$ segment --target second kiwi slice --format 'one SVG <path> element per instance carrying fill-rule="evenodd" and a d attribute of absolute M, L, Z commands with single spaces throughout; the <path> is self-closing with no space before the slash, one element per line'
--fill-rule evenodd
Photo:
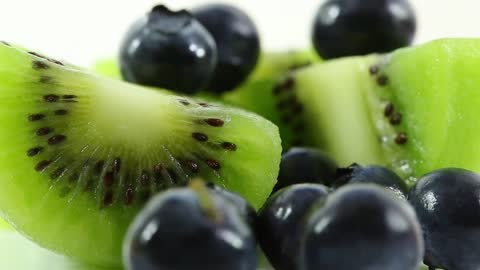
<path fill-rule="evenodd" d="M 101 77 L 34 52 L 25 51 L 6 43 L 0 43 L 0 144 L 2 148 L 0 155 L 0 214 L 18 230 L 44 247 L 80 260 L 102 265 L 117 265 L 121 263 L 121 242 L 127 227 L 135 214 L 153 194 L 167 188 L 186 184 L 190 178 L 198 176 L 241 194 L 258 208 L 269 195 L 276 180 L 280 160 L 281 144 L 277 127 L 263 118 L 241 110 L 210 104 Z"/>

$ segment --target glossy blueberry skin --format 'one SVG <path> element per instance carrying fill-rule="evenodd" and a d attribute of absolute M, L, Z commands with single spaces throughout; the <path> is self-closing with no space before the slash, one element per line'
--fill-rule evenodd
<path fill-rule="evenodd" d="M 254 23 L 248 15 L 241 10 L 233 6 L 224 4 L 209 4 L 192 9 L 192 13 L 212 35 L 216 43 L 218 52 L 218 63 L 212 79 L 206 89 L 208 90 L 219 93 L 234 89 L 247 79 L 249 75 L 254 69 L 257 63 L 260 52 L 260 41 L 258 32 Z"/>
<path fill-rule="evenodd" d="M 406 201 L 397 198 L 392 194 L 373 184 L 354 184 L 344 187 L 331 194 L 325 201 L 320 201 L 313 206 L 306 220 L 300 249 L 299 270 L 333 269 L 338 270 L 370 270 L 374 269 L 405 270 L 418 270 L 423 256 L 423 243 L 420 226 L 413 210 Z"/>
<path fill-rule="evenodd" d="M 424 236 L 426 249 L 424 262 L 433 269 L 437 267 L 450 270 L 476 270 L 480 268 L 480 176 L 467 170 L 451 168 L 435 171 L 422 177 L 410 192 L 409 200 L 416 211 L 421 224 Z"/>
<path fill-rule="evenodd" d="M 197 193 L 187 188 L 169 190 L 155 197 L 137 217 L 131 227 L 124 244 L 124 252 L 125 264 L 128 270 L 223 270 L 227 269 L 238 270 L 256 270 L 256 245 L 254 234 L 248 224 L 244 221 L 236 207 L 230 201 L 211 192 L 210 198 L 212 199 L 216 216 L 212 217 L 206 209 L 201 206 Z"/>
<path fill-rule="evenodd" d="M 257 218 L 257 214 L 254 208 L 249 204 L 247 200 L 240 195 L 236 193 L 222 188 L 210 182 L 206 184 L 212 191 L 214 193 L 219 196 L 223 197 L 225 199 L 230 201 L 237 208 L 241 215 L 250 227 L 253 228 L 255 227 L 255 222 Z"/>
<path fill-rule="evenodd" d="M 321 6 L 318 11 L 314 20 L 312 35 L 313 44 L 318 54 L 325 59 L 329 59 L 347 56 L 387 52 L 411 44 L 416 30 L 416 19 L 413 9 L 407 0 L 327 0 Z"/>
<path fill-rule="evenodd" d="M 381 186 L 393 192 L 401 198 L 406 199 L 406 195 L 408 191 L 408 188 L 405 182 L 394 172 L 386 167 L 373 165 L 374 166 L 362 166 L 357 164 L 353 164 L 346 168 L 341 168 L 337 169 L 336 178 L 333 184 L 333 187 L 337 188 L 344 185 L 358 183 L 367 183 L 376 184 Z"/>
<path fill-rule="evenodd" d="M 171 11 L 163 6 L 156 6 L 153 10 L 134 24 L 128 32 L 122 43 L 119 60 L 123 78 L 129 82 L 168 89 L 182 93 L 191 94 L 203 88 L 211 78 L 217 62 L 217 52 L 215 42 L 210 34 L 191 14 L 184 10 L 176 12 Z"/>
<path fill-rule="evenodd" d="M 271 196 L 259 213 L 256 226 L 256 235 L 261 247 L 271 264 L 277 270 L 296 270 L 297 263 L 298 251 L 300 244 L 300 237 L 301 233 L 299 229 L 308 210 L 313 203 L 326 197 L 328 193 L 328 189 L 324 185 L 307 183 L 293 185 L 282 189 Z"/>
<path fill-rule="evenodd" d="M 282 155 L 279 174 L 277 183 L 274 188 L 275 192 L 287 186 L 300 183 L 307 183 L 330 184 L 335 178 L 337 167 L 338 167 L 335 161 L 330 158 L 327 154 L 315 148 L 299 147 L 294 147 Z"/>

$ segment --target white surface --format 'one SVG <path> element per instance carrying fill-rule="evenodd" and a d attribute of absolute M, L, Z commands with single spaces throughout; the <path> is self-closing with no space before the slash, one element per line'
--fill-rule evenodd
<path fill-rule="evenodd" d="M 123 34 L 130 23 L 158 2 L 150 0 L 0 0 L 0 40 L 10 41 L 47 54 L 76 64 L 87 65 L 99 57 L 114 55 Z M 310 28 L 313 15 L 322 0 L 297 0 L 293 1 L 257 0 L 224 0 L 223 2 L 235 4 L 242 8 L 253 18 L 260 29 L 263 47 L 269 49 L 301 48 L 309 46 Z M 416 43 L 443 37 L 476 36 L 480 37 L 480 17 L 477 13 L 480 7 L 480 1 L 472 0 L 412 0 L 418 15 L 419 28 Z M 199 0 L 165 0 L 161 2 L 173 8 L 189 7 L 213 1 Z"/>

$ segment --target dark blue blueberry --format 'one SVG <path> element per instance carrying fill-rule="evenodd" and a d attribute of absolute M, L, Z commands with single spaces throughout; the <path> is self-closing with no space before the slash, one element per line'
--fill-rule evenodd
<path fill-rule="evenodd" d="M 411 44 L 416 30 L 416 21 L 413 9 L 407 0 L 327 0 L 322 4 L 317 13 L 314 22 L 312 37 L 314 47 L 320 56 L 325 59 L 356 55 L 362 55 L 379 52 L 388 52 L 401 47 Z"/>
<path fill-rule="evenodd" d="M 283 154 L 280 166 L 280 170 L 277 183 L 273 190 L 276 191 L 287 186 L 299 183 L 309 183 L 330 184 L 335 178 L 337 166 L 336 162 L 331 159 L 326 153 L 314 148 L 299 147 L 295 147 Z"/>
<path fill-rule="evenodd" d="M 421 224 L 424 236 L 426 249 L 424 263 L 433 269 L 438 268 L 453 270 L 476 270 L 480 268 L 480 175 L 461 169 L 441 169 L 426 175 L 419 179 L 414 188 L 410 191 L 409 200 L 415 209 Z"/>
<path fill-rule="evenodd" d="M 370 183 L 379 185 L 393 192 L 401 198 L 406 199 L 406 195 L 408 191 L 408 188 L 406 184 L 396 173 L 389 169 L 385 167 L 381 166 L 362 166 L 357 164 L 353 164 L 346 168 L 341 168 L 337 169 L 336 179 L 332 185 L 336 188 L 347 184 L 362 183 Z"/>
<path fill-rule="evenodd" d="M 254 69 L 258 60 L 260 51 L 260 42 L 258 33 L 254 23 L 247 14 L 235 7 L 224 4 L 208 4 L 192 10 L 192 14 L 199 20 L 212 35 L 216 43 L 218 51 L 218 63 L 214 75 L 207 88 L 214 92 L 222 92 L 232 90 L 246 80 L 248 76 Z"/>
<path fill-rule="evenodd" d="M 164 88 L 184 93 L 193 93 L 207 85 L 213 74 L 217 59 L 217 52 L 214 40 L 210 34 L 191 14 L 184 10 L 176 12 L 172 11 L 161 5 L 155 7 L 152 11 L 135 23 L 128 32 L 122 44 L 120 52 L 120 65 L 122 74 L 125 80 L 139 84 Z"/>
<path fill-rule="evenodd" d="M 324 200 L 315 203 L 306 219 L 300 251 L 299 264 L 299 269 L 306 270 L 328 269 L 343 270 L 371 270 L 375 269 L 402 270 L 418 270 L 423 256 L 423 243 L 420 226 L 413 210 L 406 201 L 397 198 L 392 194 L 377 186 L 370 184 L 355 184 L 341 188 Z"/>
<path fill-rule="evenodd" d="M 325 186 L 317 184 L 298 184 L 284 188 L 272 195 L 263 207 L 259 214 L 256 225 L 256 234 L 261 247 L 269 260 L 276 270 L 296 270 L 298 251 L 300 244 L 300 226 L 310 206 L 315 202 L 326 197 L 328 191 Z"/>
<path fill-rule="evenodd" d="M 208 187 L 217 195 L 222 196 L 224 199 L 229 200 L 233 203 L 240 212 L 242 216 L 253 229 L 257 216 L 255 209 L 248 203 L 248 201 L 238 194 L 228 190 L 222 188 L 212 183 L 207 183 Z"/>
<path fill-rule="evenodd" d="M 128 270 L 207 270 L 256 270 L 256 242 L 252 230 L 242 217 L 236 206 L 222 196 L 205 188 L 204 193 L 188 188 L 170 189 L 155 197 L 137 217 L 131 227 L 125 241 L 124 256 Z"/>

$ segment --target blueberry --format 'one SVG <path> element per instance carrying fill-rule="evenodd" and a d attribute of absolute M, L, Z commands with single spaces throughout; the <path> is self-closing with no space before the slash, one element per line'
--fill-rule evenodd
<path fill-rule="evenodd" d="M 276 191 L 282 188 L 293 184 L 302 183 L 310 183 L 329 184 L 334 180 L 336 172 L 337 166 L 336 162 L 331 159 L 326 153 L 314 148 L 299 147 L 295 147 L 283 154 L 280 166 L 280 170 L 277 183 L 273 190 Z"/>
<path fill-rule="evenodd" d="M 238 194 L 228 190 L 222 188 L 212 183 L 207 183 L 208 187 L 217 195 L 220 196 L 234 204 L 239 211 L 241 215 L 252 228 L 254 228 L 257 215 L 255 210 L 248 202 L 248 201 Z"/>
<path fill-rule="evenodd" d="M 224 4 L 208 4 L 192 10 L 192 14 L 199 20 L 212 35 L 216 43 L 218 51 L 218 63 L 212 79 L 206 89 L 216 92 L 222 92 L 232 90 L 246 80 L 255 67 L 260 54 L 260 42 L 258 32 L 254 23 L 247 14 L 235 7 Z"/>
<path fill-rule="evenodd" d="M 339 189 L 327 198 L 314 204 L 306 218 L 300 250 L 299 263 L 299 269 L 306 270 L 326 269 L 345 270 L 371 270 L 375 269 L 402 270 L 418 270 L 423 256 L 423 243 L 420 226 L 413 210 L 406 201 L 397 198 L 392 194 L 377 186 L 370 184 L 354 184 Z"/>
<path fill-rule="evenodd" d="M 425 240 L 426 251 L 424 261 L 432 269 L 439 268 L 451 270 L 476 270 L 480 268 L 480 175 L 466 170 L 453 168 L 437 170 L 420 178 L 409 194 L 409 200 L 415 209 L 421 224 Z"/>
<path fill-rule="evenodd" d="M 209 191 L 205 188 L 200 192 L 194 189 L 186 188 L 171 189 L 155 197 L 137 217 L 131 227 L 125 241 L 124 251 L 125 263 L 128 270 L 188 270 L 192 269 L 203 270 L 256 270 L 256 244 L 253 232 L 236 207 L 228 200 L 214 192 Z"/>
<path fill-rule="evenodd" d="M 176 12 L 168 10 L 163 4 L 153 8 L 151 12 L 136 22 L 129 30 L 122 44 L 120 52 L 120 65 L 123 78 L 128 81 L 144 85 L 159 87 L 190 94 L 204 87 L 213 75 L 217 59 L 217 52 L 215 42 L 209 33 L 191 14 L 184 10 Z"/>
<path fill-rule="evenodd" d="M 315 202 L 325 197 L 328 192 L 325 186 L 317 184 L 298 184 L 284 188 L 272 195 L 263 207 L 259 214 L 256 225 L 256 232 L 259 243 L 274 268 L 278 270 L 296 270 L 296 266 L 297 252 L 300 245 L 300 225 L 310 206 Z"/>
<path fill-rule="evenodd" d="M 325 59 L 356 55 L 361 55 L 379 52 L 387 52 L 411 44 L 416 30 L 416 21 L 413 9 L 407 0 L 328 0 L 322 4 L 318 11 L 314 20 L 312 38 L 314 47 L 320 56 Z"/>
<path fill-rule="evenodd" d="M 357 164 L 353 164 L 346 168 L 341 168 L 337 169 L 336 178 L 333 184 L 335 188 L 348 184 L 361 183 L 370 183 L 379 185 L 393 192 L 401 198 L 406 199 L 406 195 L 408 191 L 408 188 L 406 184 L 396 173 L 389 169 L 385 167 L 381 166 L 362 166 Z"/>

